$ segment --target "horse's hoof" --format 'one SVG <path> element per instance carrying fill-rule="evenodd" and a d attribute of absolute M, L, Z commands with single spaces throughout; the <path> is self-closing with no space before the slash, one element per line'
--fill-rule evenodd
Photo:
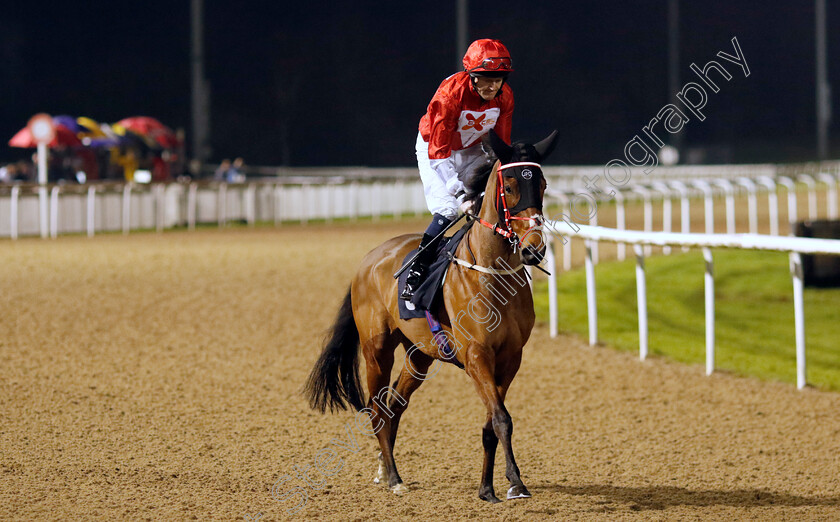
<path fill-rule="evenodd" d="M 479 498 L 492 504 L 499 503 L 502 501 L 497 497 L 496 496 L 494 492 L 491 491 L 487 493 L 481 493 L 479 494 Z"/>
<path fill-rule="evenodd" d="M 532 496 L 524 485 L 519 486 L 513 486 L 508 490 L 507 495 L 507 499 L 529 498 Z"/>
<path fill-rule="evenodd" d="M 409 488 L 402 483 L 400 483 L 390 488 L 393 493 L 399 495 L 406 494 L 409 490 Z"/>

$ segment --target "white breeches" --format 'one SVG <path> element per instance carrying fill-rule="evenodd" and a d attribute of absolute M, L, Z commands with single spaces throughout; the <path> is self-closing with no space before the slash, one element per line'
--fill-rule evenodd
<path fill-rule="evenodd" d="M 459 211 L 459 201 L 454 195 L 465 188 L 463 183 L 457 179 L 457 174 L 465 170 L 478 160 L 483 159 L 485 155 L 479 143 L 466 149 L 452 152 L 450 159 L 444 160 L 435 160 L 437 169 L 433 167 L 428 154 L 428 143 L 423 140 L 421 135 L 418 131 L 416 146 L 416 153 L 421 180 L 423 184 L 425 197 L 429 211 L 433 214 L 440 214 L 450 219 L 456 218 Z M 451 162 L 452 168 L 442 168 L 442 162 Z"/>

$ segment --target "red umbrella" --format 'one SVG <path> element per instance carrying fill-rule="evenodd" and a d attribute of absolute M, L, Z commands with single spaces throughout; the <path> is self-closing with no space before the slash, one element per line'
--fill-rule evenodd
<path fill-rule="evenodd" d="M 117 124 L 135 133 L 152 138 L 165 148 L 173 148 L 178 147 L 179 143 L 175 134 L 171 129 L 154 118 L 142 116 L 137 116 L 120 120 Z"/>
<path fill-rule="evenodd" d="M 148 116 L 133 116 L 133 117 L 118 121 L 116 125 L 121 125 L 127 129 L 137 134 L 151 138 L 166 148 L 171 149 L 178 147 L 178 139 L 174 132 L 167 126 L 155 119 Z"/>
<path fill-rule="evenodd" d="M 138 116 L 123 119 L 116 123 L 122 126 L 137 133 L 144 134 L 148 134 L 154 130 L 166 130 L 172 132 L 168 127 L 152 117 Z"/>
<path fill-rule="evenodd" d="M 48 145 L 49 147 L 66 146 L 77 146 L 82 145 L 80 141 L 72 131 L 63 125 L 55 125 L 55 138 Z M 11 147 L 24 148 L 34 148 L 38 146 L 27 126 L 14 135 L 8 143 Z"/>

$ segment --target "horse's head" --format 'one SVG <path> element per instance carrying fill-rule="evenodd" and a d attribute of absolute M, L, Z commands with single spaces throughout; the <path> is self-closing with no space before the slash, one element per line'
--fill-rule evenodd
<path fill-rule="evenodd" d="M 484 221 L 496 224 L 496 231 L 507 237 L 516 248 L 520 248 L 522 260 L 525 264 L 534 265 L 541 263 L 545 253 L 545 243 L 542 234 L 542 226 L 544 219 L 542 212 L 542 205 L 546 182 L 540 164 L 554 149 L 558 137 L 557 130 L 540 142 L 535 144 L 516 143 L 512 146 L 508 145 L 491 130 L 485 142 L 493 151 L 499 160 L 493 167 L 487 179 L 483 200 L 481 205 L 480 216 Z"/>

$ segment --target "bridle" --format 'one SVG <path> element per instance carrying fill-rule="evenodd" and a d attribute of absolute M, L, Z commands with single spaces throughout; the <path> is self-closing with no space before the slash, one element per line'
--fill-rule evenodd
<path fill-rule="evenodd" d="M 533 226 L 528 229 L 523 237 L 528 235 L 533 230 L 542 229 L 543 219 L 541 215 L 530 217 L 519 217 L 517 214 L 527 209 L 537 206 L 541 209 L 541 199 L 539 193 L 539 182 L 542 177 L 541 165 L 534 162 L 514 162 L 499 166 L 497 170 L 497 190 L 495 196 L 495 204 L 499 217 L 499 223 L 495 224 L 490 223 L 478 217 L 474 217 L 480 224 L 491 229 L 495 233 L 505 237 L 512 245 L 515 253 L 521 246 L 521 240 L 512 228 L 512 221 L 517 220 L 534 222 Z M 503 177 L 514 177 L 519 181 L 520 199 L 512 209 L 507 204 Z M 503 170 L 510 168 L 519 168 L 520 170 L 508 175 L 503 175 Z M 536 173 L 523 168 L 530 166 L 535 167 L 540 170 Z M 535 191 L 533 185 L 537 184 Z"/>

